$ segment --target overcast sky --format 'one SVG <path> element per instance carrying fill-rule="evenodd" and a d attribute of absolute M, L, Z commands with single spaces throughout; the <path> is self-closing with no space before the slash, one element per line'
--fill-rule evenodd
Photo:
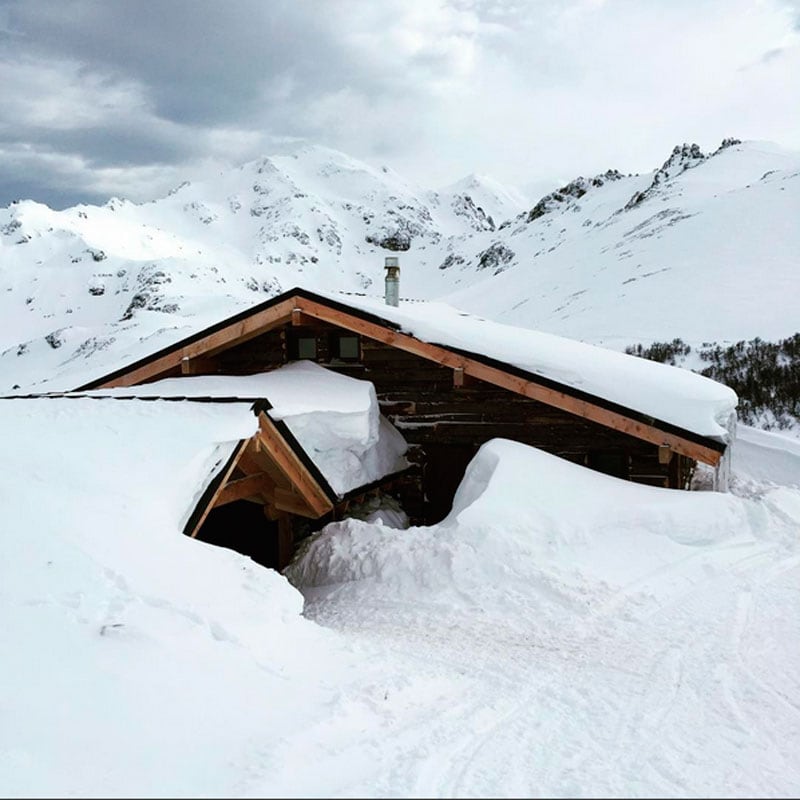
<path fill-rule="evenodd" d="M 545 191 L 571 178 L 612 168 L 639 173 L 659 166 L 676 142 L 696 142 L 705 150 L 714 150 L 722 138 L 766 139 L 800 150 L 800 0 L 228 0 L 0 0 L 0 206 L 18 198 L 33 198 L 59 208 L 79 202 L 103 202 L 114 195 L 140 201 L 160 196 L 182 181 L 281 150 L 299 140 L 330 146 L 376 165 L 385 164 L 429 187 L 439 187 L 474 171 L 532 191 Z"/>

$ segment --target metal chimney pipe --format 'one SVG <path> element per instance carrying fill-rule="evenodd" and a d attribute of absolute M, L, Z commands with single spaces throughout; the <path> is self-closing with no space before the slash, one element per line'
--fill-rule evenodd
<path fill-rule="evenodd" d="M 399 276 L 400 270 L 398 257 L 387 257 L 385 259 L 385 268 L 386 272 L 385 283 L 385 304 L 397 307 L 399 304 Z"/>

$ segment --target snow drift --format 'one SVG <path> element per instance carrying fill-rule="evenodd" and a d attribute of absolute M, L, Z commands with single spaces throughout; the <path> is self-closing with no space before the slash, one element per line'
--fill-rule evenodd
<path fill-rule="evenodd" d="M 723 559 L 767 539 L 795 536 L 800 517 L 785 526 L 770 524 L 750 501 L 728 494 L 700 492 L 690 493 L 644 486 L 606 476 L 519 443 L 496 439 L 484 444 L 468 467 L 447 518 L 437 525 L 399 530 L 351 519 L 331 524 L 310 541 L 286 572 L 291 581 L 315 600 L 332 595 L 363 596 L 379 594 L 385 600 L 421 602 L 459 607 L 503 618 L 524 619 L 527 614 L 590 613 L 624 587 L 636 587 L 637 592 L 668 593 L 680 587 L 659 584 L 659 569 L 668 563 L 687 561 L 678 583 L 702 579 L 704 559 L 712 553 Z"/>

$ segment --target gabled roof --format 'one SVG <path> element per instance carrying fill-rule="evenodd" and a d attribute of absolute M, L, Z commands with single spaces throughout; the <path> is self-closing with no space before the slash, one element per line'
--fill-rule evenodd
<path fill-rule="evenodd" d="M 295 318 L 310 318 L 330 323 L 418 355 L 493 384 L 524 395 L 639 438 L 711 464 L 717 463 L 730 438 L 728 428 L 735 419 L 736 395 L 729 388 L 691 372 L 541 332 L 500 324 L 466 314 L 442 303 L 403 301 L 397 308 L 363 295 L 325 294 L 296 288 L 230 317 L 79 388 L 83 390 L 103 386 L 135 384 L 162 375 L 186 361 L 219 352 Z"/>

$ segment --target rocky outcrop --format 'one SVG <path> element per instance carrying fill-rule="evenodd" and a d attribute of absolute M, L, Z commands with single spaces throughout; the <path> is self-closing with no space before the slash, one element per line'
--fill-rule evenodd
<path fill-rule="evenodd" d="M 631 210 L 658 192 L 660 188 L 687 170 L 694 168 L 728 148 L 735 145 L 741 144 L 741 140 L 732 137 L 723 139 L 718 149 L 710 155 L 704 155 L 696 143 L 676 145 L 668 159 L 664 163 L 656 172 L 650 185 L 645 189 L 635 193 L 625 205 L 624 210 Z"/>
<path fill-rule="evenodd" d="M 515 252 L 505 245 L 499 242 L 495 242 L 488 248 L 479 254 L 477 268 L 479 270 L 492 270 L 494 275 L 501 273 L 508 267 L 515 257 Z"/>
<path fill-rule="evenodd" d="M 523 216 L 525 222 L 529 223 L 557 209 L 567 207 L 576 200 L 582 197 L 593 188 L 599 187 L 610 181 L 620 180 L 623 176 L 618 170 L 610 169 L 606 172 L 588 179 L 580 176 L 557 190 L 541 198 L 533 208 Z"/>
<path fill-rule="evenodd" d="M 479 231 L 494 231 L 496 226 L 492 216 L 487 214 L 481 206 L 476 205 L 471 196 L 467 195 L 457 195 L 453 198 L 452 205 L 454 213 L 458 216 L 465 218 L 472 229 Z"/>

